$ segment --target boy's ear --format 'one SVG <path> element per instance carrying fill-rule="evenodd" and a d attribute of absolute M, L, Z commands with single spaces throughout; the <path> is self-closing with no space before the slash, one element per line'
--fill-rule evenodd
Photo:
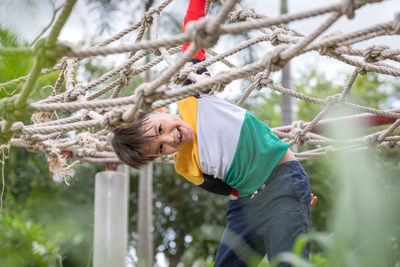
<path fill-rule="evenodd" d="M 163 113 L 169 113 L 167 108 L 165 107 L 159 107 L 161 108 L 157 108 L 156 111 Z"/>

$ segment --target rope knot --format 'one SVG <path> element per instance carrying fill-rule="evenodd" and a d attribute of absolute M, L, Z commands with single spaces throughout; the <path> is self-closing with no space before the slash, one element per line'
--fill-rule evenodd
<path fill-rule="evenodd" d="M 319 53 L 324 56 L 332 56 L 334 53 L 334 49 L 335 51 L 336 46 L 325 46 L 320 49 L 319 48 Z"/>
<path fill-rule="evenodd" d="M 266 77 L 261 77 L 261 78 L 258 84 L 259 86 L 256 88 L 259 90 L 265 87 L 269 87 L 272 83 L 273 85 L 273 83 L 272 79 L 271 79 L 267 77 L 265 78 Z"/>
<path fill-rule="evenodd" d="M 208 48 L 214 46 L 214 44 L 218 41 L 219 35 L 219 29 L 209 29 L 208 25 L 210 25 L 210 21 L 209 18 L 203 17 L 198 20 L 189 22 L 186 27 L 186 31 L 189 35 L 191 40 L 195 43 L 198 48 Z"/>
<path fill-rule="evenodd" d="M 366 62 L 372 63 L 383 59 L 381 56 L 381 54 L 384 50 L 389 49 L 390 49 L 390 47 L 383 45 L 374 45 L 365 49 L 364 53 L 363 51 L 363 56 Z"/>
<path fill-rule="evenodd" d="M 400 34 L 400 12 L 396 12 L 394 15 L 394 18 L 392 26 L 393 30 L 395 34 Z"/>
<path fill-rule="evenodd" d="M 321 55 L 332 56 L 332 54 L 335 54 L 335 51 L 334 51 L 338 46 L 334 44 L 329 44 L 319 49 L 319 52 Z M 327 39 L 331 37 L 338 36 L 342 34 L 340 31 L 336 30 L 322 37 L 321 40 Z"/>
<path fill-rule="evenodd" d="M 271 40 L 270 41 L 273 46 L 277 46 L 281 44 L 281 41 L 279 37 L 280 34 L 284 33 L 284 30 L 280 29 L 276 29 L 278 30 L 273 31 L 271 36 Z"/>
<path fill-rule="evenodd" d="M 174 75 L 173 75 L 172 79 L 175 84 L 181 84 L 187 80 L 188 78 L 189 73 L 194 72 L 192 73 L 196 73 L 196 69 L 197 68 L 193 67 L 193 63 L 189 62 L 185 64 L 183 68 Z"/>
<path fill-rule="evenodd" d="M 95 155 L 97 151 L 97 145 L 99 142 L 98 138 L 97 138 L 93 135 L 87 132 L 84 132 L 77 135 L 77 139 L 79 146 L 83 147 L 84 151 L 85 154 L 91 156 Z"/>
<path fill-rule="evenodd" d="M 267 68 L 271 71 L 276 71 L 281 69 L 286 65 L 287 61 L 288 60 L 282 60 L 280 54 L 290 46 L 287 44 L 280 44 L 273 50 L 265 55 L 263 61 Z"/>
<path fill-rule="evenodd" d="M 65 92 L 64 99 L 65 102 L 70 102 L 75 100 L 79 98 L 79 96 L 83 96 L 86 94 L 86 90 L 85 89 L 82 85 L 83 84 L 78 83 L 73 89 Z"/>
<path fill-rule="evenodd" d="M 90 111 L 86 109 L 84 110 L 80 110 L 79 114 L 82 122 L 83 121 L 90 119 L 89 113 Z"/>
<path fill-rule="evenodd" d="M 367 74 L 368 71 L 367 70 L 365 66 L 361 66 L 360 68 L 359 66 L 359 73 L 360 75 L 364 75 Z"/>
<path fill-rule="evenodd" d="M 326 106 L 330 106 L 331 107 L 336 106 L 343 103 L 342 95 L 340 94 L 335 94 L 337 95 L 327 96 L 324 101 Z"/>
<path fill-rule="evenodd" d="M 231 18 L 232 20 L 237 22 L 238 21 L 244 21 L 248 18 L 251 18 L 256 19 L 260 17 L 255 13 L 254 9 L 240 9 L 242 10 L 238 10 L 231 12 Z"/>
<path fill-rule="evenodd" d="M 28 134 L 22 136 L 22 142 L 26 148 L 29 152 L 39 152 L 45 149 L 41 148 L 43 147 L 42 143 L 39 141 L 38 136 L 39 135 L 32 135 Z"/>
<path fill-rule="evenodd" d="M 129 127 L 132 123 L 127 123 L 122 119 L 123 115 L 126 110 L 122 108 L 114 108 L 112 111 L 108 112 L 103 116 L 103 120 L 101 122 L 101 126 L 105 129 L 109 131 L 111 131 L 118 128 L 125 128 Z"/>
<path fill-rule="evenodd" d="M 299 145 L 303 145 L 308 142 L 310 138 L 307 135 L 307 133 L 304 133 L 302 127 L 303 129 L 303 122 L 301 121 L 295 121 L 294 123 L 293 121 L 291 128 L 290 133 L 293 137 L 294 143 Z"/>
<path fill-rule="evenodd" d="M 158 14 L 160 13 L 159 10 L 153 7 L 151 7 L 145 14 L 143 18 L 142 23 L 143 23 L 145 27 L 150 27 L 152 25 L 153 21 L 153 16 L 154 14 Z"/>
<path fill-rule="evenodd" d="M 129 86 L 130 84 L 130 79 L 129 75 L 130 77 L 129 73 L 126 72 L 126 70 L 122 70 L 120 73 L 121 85 L 125 86 Z"/>

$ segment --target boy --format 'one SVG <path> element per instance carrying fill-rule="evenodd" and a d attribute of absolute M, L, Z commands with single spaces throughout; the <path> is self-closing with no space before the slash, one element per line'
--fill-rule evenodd
<path fill-rule="evenodd" d="M 169 114 L 163 109 L 149 113 L 141 117 L 130 128 L 115 130 L 112 143 L 115 153 L 125 163 L 135 168 L 139 168 L 163 155 L 175 154 L 175 167 L 177 172 L 193 183 L 210 192 L 223 195 L 235 195 L 237 199 L 228 201 L 227 223 L 225 232 L 217 252 L 214 266 L 247 266 L 251 253 L 255 251 L 262 257 L 266 254 L 270 260 L 280 252 L 292 251 L 294 241 L 299 234 L 309 233 L 308 218 L 310 210 L 310 201 L 317 201 L 311 194 L 307 175 L 285 143 L 275 136 L 270 129 L 247 111 L 224 101 L 211 94 L 204 96 L 191 96 L 178 102 L 180 115 Z M 205 0 L 191 0 L 184 20 L 184 31 L 187 22 L 204 16 Z M 248 244 L 244 246 L 229 242 L 231 232 L 239 236 Z M 205 59 L 204 50 L 200 50 L 193 59 L 193 64 Z M 308 258 L 308 246 L 302 255 Z M 189 44 L 183 44 L 183 53 L 187 48 Z M 201 69 L 198 73 L 203 73 L 207 69 Z M 289 266 L 282 262 L 279 266 Z M 192 83 L 187 80 L 185 84 Z"/>

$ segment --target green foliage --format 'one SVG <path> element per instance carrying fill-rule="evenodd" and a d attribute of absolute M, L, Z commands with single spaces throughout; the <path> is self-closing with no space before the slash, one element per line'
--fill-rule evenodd
<path fill-rule="evenodd" d="M 0 83 L 3 83 L 19 77 L 27 75 L 32 64 L 32 59 L 28 57 L 24 56 L 5 56 L 0 58 Z M 23 43 L 16 36 L 6 29 L 0 28 L 0 47 L 20 47 Z M 21 90 L 19 86 L 13 86 L 8 88 L 0 88 L 0 98 L 13 95 Z"/>
<path fill-rule="evenodd" d="M 59 253 L 60 240 L 56 237 L 45 231 L 41 224 L 35 223 L 26 218 L 21 218 L 20 215 L 9 215 L 2 213 L 4 214 L 0 214 L 0 235 L 2 241 L 0 245 L 0 257 L 2 260 L 0 266 L 8 267 L 31 266 L 55 266 L 61 262 L 61 256 Z"/>
<path fill-rule="evenodd" d="M 24 245 L 23 250 L 31 251 L 32 243 L 39 244 L 39 251 L 43 251 L 42 246 L 47 250 L 42 256 L 32 253 L 14 253 L 10 247 L 0 247 L 0 255 L 7 255 L 10 264 L 14 262 L 18 265 L 8 265 L 6 266 L 85 266 L 91 262 L 93 231 L 92 226 L 93 222 L 94 174 L 100 170 L 97 166 L 83 165 L 76 169 L 76 177 L 70 181 L 70 187 L 63 183 L 54 182 L 51 178 L 47 165 L 46 155 L 39 153 L 31 153 L 22 148 L 12 148 L 5 166 L 5 194 L 3 198 L 3 207 L 0 219 L 4 223 L 4 230 L 0 231 L 0 239 L 4 240 L 9 237 L 18 242 Z M 19 265 L 21 254 L 24 261 Z M 19 252 L 19 245 L 15 245 L 15 249 Z"/>
<path fill-rule="evenodd" d="M 210 240 L 199 229 L 206 224 L 217 225 L 225 225 L 225 212 L 227 199 L 224 197 L 210 194 L 189 183 L 177 174 L 172 165 L 160 164 L 155 164 L 153 176 L 154 204 L 153 216 L 154 220 L 154 240 L 156 253 L 160 252 L 164 253 L 171 266 L 176 266 L 180 261 L 186 266 L 192 266 L 194 262 L 201 262 L 215 255 L 220 235 L 215 235 L 216 239 Z M 130 194 L 130 214 L 133 214 L 129 227 L 129 232 L 135 232 L 137 228 L 137 207 L 138 181 L 137 177 L 138 173 L 134 172 L 134 179 L 131 179 Z M 132 240 L 132 245 L 136 245 L 136 240 Z"/>
<path fill-rule="evenodd" d="M 267 124 L 267 125 L 271 127 L 275 127 L 281 125 L 280 121 L 281 119 L 280 95 L 274 92 L 267 92 L 263 91 L 257 91 L 253 93 L 255 94 L 243 104 L 243 108 L 248 110 L 263 122 Z"/>

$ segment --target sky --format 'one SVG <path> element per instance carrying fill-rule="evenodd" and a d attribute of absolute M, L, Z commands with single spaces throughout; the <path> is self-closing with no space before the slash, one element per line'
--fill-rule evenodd
<path fill-rule="evenodd" d="M 143 12 L 135 12 L 141 7 L 138 1 L 121 1 L 121 10 L 112 14 L 112 31 L 104 33 L 100 36 L 99 17 L 98 9 L 87 6 L 86 1 L 78 0 L 70 17 L 62 31 L 59 39 L 67 41 L 75 45 L 82 40 L 91 40 L 94 38 L 98 41 L 103 39 L 123 29 L 131 23 L 139 20 Z M 37 36 L 43 27 L 47 25 L 51 17 L 52 4 L 50 0 L 2 0 L 0 3 L 0 25 L 9 27 L 30 40 Z M 400 12 L 400 0 L 387 0 L 380 3 L 366 5 L 362 8 L 356 11 L 356 17 L 349 21 L 345 16 L 338 20 L 327 32 L 339 31 L 344 33 L 370 26 L 393 19 L 395 12 Z M 253 8 L 257 13 L 261 13 L 270 17 L 275 17 L 279 15 L 280 9 L 280 0 L 246 0 L 240 1 L 240 5 L 244 8 Z M 339 1 L 292 0 L 288 0 L 289 13 L 295 13 L 333 4 Z M 289 25 L 305 35 L 311 32 L 325 20 L 327 16 L 319 16 L 321 17 L 307 19 L 299 22 L 292 23 Z M 164 11 L 172 13 L 177 20 L 183 20 L 184 12 L 189 0 L 175 0 Z M 400 36 L 374 39 L 372 42 L 367 42 L 362 45 L 367 46 L 379 43 L 388 45 L 394 48 L 400 48 Z M 225 46 L 224 40 L 222 38 L 218 43 L 215 49 Z M 162 18 L 164 23 L 168 25 L 168 18 Z M 56 6 L 59 6 L 62 1 L 56 0 Z M 161 31 L 160 36 L 168 36 L 169 32 L 164 35 Z M 162 0 L 155 0 L 157 4 Z M 306 56 L 310 59 L 310 54 Z"/>
<path fill-rule="evenodd" d="M 96 7 L 96 3 L 88 7 L 86 0 L 78 0 L 67 22 L 61 32 L 59 39 L 71 43 L 73 47 L 79 47 L 85 42 L 84 47 L 89 47 L 91 43 L 95 44 L 124 29 L 128 26 L 140 20 L 144 12 L 142 1 L 120 1 L 120 8 L 115 12 L 109 14 L 110 30 L 102 32 L 100 24 L 102 15 Z M 50 21 L 53 8 L 51 0 L 0 0 L 0 25 L 10 28 L 31 42 Z M 354 19 L 349 20 L 346 16 L 342 17 L 329 28 L 323 35 L 338 31 L 345 33 L 350 32 L 392 20 L 396 12 L 400 12 L 400 0 L 388 0 L 378 3 L 368 4 L 356 11 Z M 301 76 L 304 71 L 315 67 L 336 85 L 344 85 L 346 81 L 346 76 L 354 70 L 352 66 L 320 55 L 316 52 L 310 52 L 296 57 L 291 60 L 292 76 L 295 79 Z M 174 0 L 163 12 L 160 21 L 161 26 L 159 36 L 164 38 L 180 32 L 176 27 L 175 22 L 182 22 L 189 0 Z M 238 3 L 245 9 L 253 8 L 257 12 L 272 18 L 279 16 L 280 12 L 280 0 L 243 0 Z M 341 1 L 288 0 L 289 13 L 295 13 L 310 10 L 340 2 Z M 301 33 L 308 35 L 324 22 L 329 15 L 325 15 L 291 23 L 288 25 Z M 373 45 L 387 45 L 394 49 L 400 48 L 400 35 L 387 37 L 379 37 L 371 40 L 356 44 L 355 47 L 363 48 Z M 245 85 L 240 81 L 234 81 L 219 95 L 223 98 L 230 100 L 239 97 Z M 95 63 L 104 64 L 111 68 L 126 61 L 128 53 L 104 57 L 95 57 Z M 219 53 L 238 44 L 238 39 L 233 36 L 226 35 L 221 37 L 213 49 Z M 272 47 L 264 43 L 256 46 L 255 60 L 261 59 L 265 51 L 270 51 Z M 248 55 L 244 52 L 228 57 L 230 61 L 239 66 L 243 66 L 243 58 Z M 212 73 L 229 70 L 222 62 L 209 67 Z M 128 44 L 134 42 L 135 34 L 122 38 L 119 44 Z M 166 63 L 162 63 L 153 69 L 160 72 L 167 67 Z M 272 74 L 273 80 L 279 82 L 280 72 Z M 214 15 L 218 12 L 218 8 L 210 9 L 210 15 Z M 250 36 L 260 35 L 258 30 L 250 32 Z M 55 0 L 55 6 L 61 6 L 62 0 Z M 84 76 L 78 76 L 79 82 L 86 82 Z M 394 108 L 399 108 L 400 101 L 394 101 Z M 156 6 L 163 0 L 154 0 Z M 398 63 L 389 62 L 391 64 L 400 67 Z M 177 108 L 172 105 L 173 112 Z M 266 95 L 270 91 L 265 89 Z M 381 75 L 385 78 L 392 77 Z"/>
<path fill-rule="evenodd" d="M 59 39 L 71 43 L 73 47 L 79 47 L 85 42 L 84 47 L 89 47 L 91 42 L 95 44 L 124 29 L 128 26 L 140 20 L 143 14 L 143 5 L 141 1 L 120 1 L 120 8 L 115 12 L 109 14 L 110 30 L 102 33 L 100 25 L 102 15 L 96 7 L 96 3 L 88 7 L 86 0 L 78 0 L 71 15 L 62 30 Z M 50 21 L 54 2 L 56 7 L 61 6 L 62 0 L 1 0 L 0 5 L 0 25 L 11 29 L 29 41 L 33 40 Z M 386 0 L 378 3 L 368 4 L 356 11 L 354 20 L 343 16 L 330 27 L 322 36 L 337 31 L 344 33 L 350 32 L 392 20 L 396 12 L 400 12 L 400 0 Z M 315 52 L 310 52 L 296 57 L 291 60 L 292 76 L 295 79 L 301 76 L 304 71 L 315 67 L 336 85 L 344 85 L 346 81 L 346 76 L 353 71 L 354 67 L 330 58 L 322 56 Z M 161 26 L 159 36 L 165 38 L 180 32 L 176 27 L 175 22 L 182 22 L 189 0 L 174 0 L 163 12 L 160 21 Z M 245 9 L 253 8 L 257 12 L 272 18 L 279 16 L 280 12 L 280 0 L 243 0 L 238 3 Z M 289 13 L 295 13 L 315 9 L 340 2 L 341 1 L 288 0 Z M 289 26 L 306 35 L 312 32 L 326 20 L 329 15 L 324 15 L 290 23 Z M 400 35 L 375 38 L 361 43 L 355 43 L 354 47 L 363 48 L 373 45 L 387 45 L 394 49 L 400 49 Z M 219 95 L 223 98 L 230 100 L 239 97 L 244 88 L 243 81 L 234 81 Z M 95 63 L 104 64 L 111 68 L 126 61 L 128 53 L 104 57 L 95 57 Z M 218 52 L 222 52 L 238 44 L 238 39 L 233 36 L 226 35 L 221 37 L 213 49 Z M 268 44 L 256 45 L 255 60 L 261 59 L 265 51 L 270 51 L 272 47 Z M 243 66 L 243 57 L 247 56 L 244 52 L 228 57 L 230 61 L 239 66 Z M 212 73 L 229 70 L 222 62 L 209 67 Z M 119 44 L 128 44 L 134 42 L 136 33 L 120 40 Z M 154 68 L 158 73 L 167 67 L 166 63 L 162 63 Z M 279 72 L 272 75 L 273 81 L 279 81 L 280 77 Z M 392 102 L 393 108 L 400 108 L 400 100 Z M 218 8 L 210 9 L 210 15 L 214 15 L 218 12 Z M 260 35 L 258 30 L 249 33 L 250 36 Z M 78 76 L 79 82 L 86 82 L 84 76 Z M 399 63 L 389 61 L 393 66 L 400 67 Z M 156 6 L 163 0 L 154 0 Z M 384 78 L 392 79 L 392 77 L 380 75 Z M 263 90 L 268 94 L 269 90 Z"/>

